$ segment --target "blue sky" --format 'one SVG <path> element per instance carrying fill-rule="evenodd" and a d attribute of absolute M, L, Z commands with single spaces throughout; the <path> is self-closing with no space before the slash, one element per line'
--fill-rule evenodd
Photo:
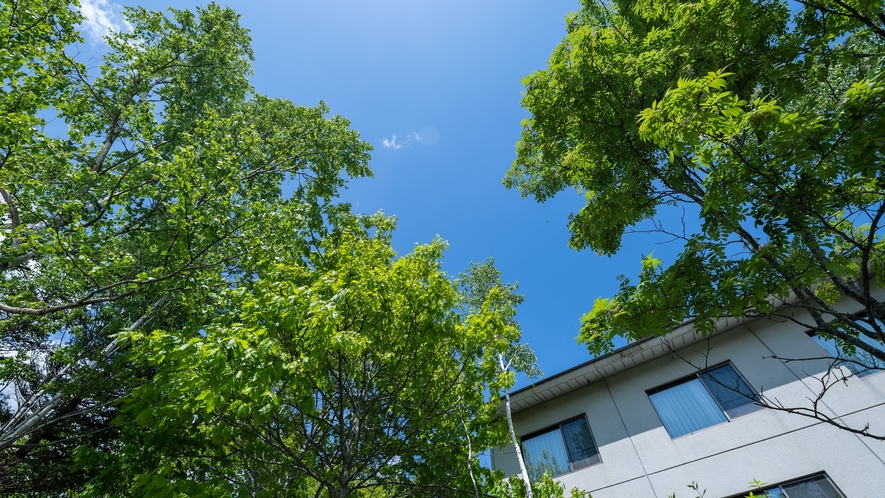
<path fill-rule="evenodd" d="M 314 105 L 323 99 L 334 113 L 343 115 L 375 149 L 370 163 L 376 178 L 352 181 L 342 197 L 361 213 L 381 211 L 399 218 L 394 244 L 400 254 L 439 235 L 450 243 L 443 267 L 454 277 L 471 262 L 493 257 L 505 281 L 518 282 L 525 299 L 517 317 L 523 328 L 523 341 L 533 346 L 544 374 L 551 375 L 589 359 L 589 353 L 576 343 L 580 316 L 591 309 L 595 298 L 611 296 L 617 289 L 616 275 L 637 276 L 641 257 L 653 251 L 668 264 L 679 249 L 675 244 L 660 245 L 642 235 L 628 236 L 619 255 L 609 258 L 568 249 L 567 216 L 581 207 L 584 199 L 571 190 L 541 205 L 501 186 L 501 180 L 513 160 L 522 120 L 529 116 L 520 106 L 523 76 L 546 67 L 546 59 L 565 34 L 565 15 L 579 7 L 579 0 L 488 0 L 478 1 L 372 0 L 275 1 L 253 0 L 226 2 L 242 15 L 241 23 L 251 30 L 255 55 L 254 82 L 257 91 L 268 96 L 286 98 L 300 105 Z M 81 0 L 95 34 L 110 26 L 124 26 L 117 15 L 119 5 L 106 0 Z M 191 8 L 203 4 L 185 0 L 132 2 L 150 9 Z M 101 51 L 92 34 L 86 40 Z"/>

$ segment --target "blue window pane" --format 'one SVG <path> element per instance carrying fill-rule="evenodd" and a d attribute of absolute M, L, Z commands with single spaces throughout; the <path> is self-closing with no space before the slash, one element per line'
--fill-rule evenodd
<path fill-rule="evenodd" d="M 816 335 L 812 337 L 834 358 L 842 360 L 838 364 L 847 368 L 858 377 L 862 377 L 885 369 L 885 362 L 875 357 L 869 353 L 861 349 L 848 346 L 844 348 L 840 348 L 835 339 L 829 338 L 825 338 L 819 335 Z M 864 342 L 877 349 L 882 350 L 884 347 L 865 335 L 859 335 L 860 339 Z"/>
<path fill-rule="evenodd" d="M 583 417 L 578 419 L 562 424 L 563 435 L 565 440 L 573 470 L 591 465 L 599 462 L 598 452 L 586 421 Z"/>
<path fill-rule="evenodd" d="M 756 403 L 758 396 L 730 365 L 724 365 L 699 375 L 701 379 L 729 417 L 734 418 L 761 409 Z"/>
<path fill-rule="evenodd" d="M 600 462 L 598 451 L 586 420 L 583 416 L 560 424 L 555 428 L 525 439 L 522 446 L 528 474 L 531 481 L 538 481 L 546 471 L 553 477 Z"/>
<path fill-rule="evenodd" d="M 842 495 L 838 492 L 831 481 L 826 478 L 822 476 L 823 477 L 816 478 L 816 482 L 819 487 L 823 493 L 825 497 L 841 498 Z"/>
<path fill-rule="evenodd" d="M 534 482 L 540 479 L 546 471 L 554 477 L 569 472 L 569 462 L 562 436 L 561 431 L 557 428 L 549 432 L 532 437 L 523 441 L 522 446 L 526 465 L 530 480 Z"/>
<path fill-rule="evenodd" d="M 825 476 L 820 476 L 806 480 L 781 486 L 785 494 L 789 498 L 837 498 L 841 497 Z"/>
<path fill-rule="evenodd" d="M 773 498 L 841 498 L 843 497 L 824 473 L 813 477 L 764 489 L 762 496 Z"/>
<path fill-rule="evenodd" d="M 768 498 L 784 498 L 785 496 L 779 487 L 775 487 L 777 488 L 772 488 L 764 490 L 765 495 L 762 495 Z"/>
<path fill-rule="evenodd" d="M 728 420 L 699 379 L 695 378 L 688 381 L 650 395 L 649 397 L 664 425 L 671 437 L 676 437 L 723 422 Z"/>

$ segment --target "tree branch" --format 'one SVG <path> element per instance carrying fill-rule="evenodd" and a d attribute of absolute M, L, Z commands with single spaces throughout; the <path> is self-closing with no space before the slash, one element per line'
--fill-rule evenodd
<path fill-rule="evenodd" d="M 4 201 L 7 205 L 9 209 L 10 214 L 11 226 L 11 230 L 15 230 L 20 224 L 20 220 L 18 210 L 16 206 L 12 197 L 5 188 L 0 188 L 0 196 L 2 196 Z"/>

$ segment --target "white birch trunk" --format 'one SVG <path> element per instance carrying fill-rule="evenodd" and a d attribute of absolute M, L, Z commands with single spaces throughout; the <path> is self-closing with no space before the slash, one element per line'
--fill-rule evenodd
<path fill-rule="evenodd" d="M 41 389 L 18 407 L 15 414 L 0 428 L 0 451 L 15 444 L 17 441 L 47 424 L 52 423 L 55 409 L 64 402 L 65 398 L 58 396 L 52 398 L 39 407 L 40 402 L 47 394 L 46 389 Z M 130 326 L 128 330 L 137 330 L 146 324 L 150 319 L 153 313 L 167 300 L 163 297 L 153 303 L 151 309 Z M 119 349 L 119 341 L 115 337 L 101 352 L 101 357 L 109 357 Z M 50 384 L 63 378 L 74 370 L 75 363 L 71 363 L 63 368 L 46 384 Z"/>
<path fill-rule="evenodd" d="M 472 446 L 471 442 L 470 433 L 465 421 L 462 418 L 462 424 L 465 430 L 467 441 L 468 448 L 467 465 L 469 473 L 473 486 L 475 493 L 476 498 L 480 498 L 479 490 L 476 482 L 472 468 Z"/>
<path fill-rule="evenodd" d="M 509 391 L 505 391 L 505 411 L 512 443 L 514 447 L 516 456 L 519 463 L 522 478 L 525 485 L 527 498 L 533 498 L 531 485 L 523 457 L 513 424 L 512 419 L 511 407 Z M 499 363 L 503 372 L 506 373 L 507 367 L 504 363 L 503 355 L 499 355 Z"/>

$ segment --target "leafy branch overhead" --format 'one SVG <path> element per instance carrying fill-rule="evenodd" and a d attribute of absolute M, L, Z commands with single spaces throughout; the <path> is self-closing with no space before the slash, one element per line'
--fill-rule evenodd
<path fill-rule="evenodd" d="M 623 235 L 644 220 L 655 220 L 661 209 L 684 206 L 700 215 L 698 230 L 680 235 L 684 248 L 675 261 L 644 260 L 638 284 L 624 278 L 616 296 L 599 300 L 583 318 L 579 340 L 596 353 L 610 350 L 616 335 L 634 339 L 664 332 L 691 318 L 701 333 L 707 333 L 719 317 L 777 313 L 846 346 L 885 360 L 885 308 L 876 278 L 885 270 L 885 242 L 882 237 L 885 191 L 882 144 L 885 139 L 885 74 L 881 4 L 835 1 L 799 3 L 741 0 L 705 0 L 689 3 L 665 0 L 620 0 L 609 2 L 586 1 L 567 21 L 567 36 L 552 54 L 548 68 L 526 77 L 523 104 L 532 114 L 524 123 L 517 157 L 503 182 L 542 202 L 563 189 L 574 188 L 585 195 L 585 206 L 570 218 L 571 246 L 610 255 L 620 250 Z M 788 310 L 779 306 L 786 301 L 796 304 Z"/>
<path fill-rule="evenodd" d="M 524 296 L 517 293 L 518 283 L 503 283 L 500 278 L 501 273 L 494 265 L 494 258 L 489 258 L 481 263 L 471 262 L 466 270 L 460 273 L 458 282 L 460 287 L 462 314 L 476 313 L 485 310 L 502 313 L 511 332 L 500 339 L 509 342 L 503 355 L 504 360 L 501 365 L 503 372 L 522 372 L 529 378 L 537 378 L 543 375 L 537 366 L 535 354 L 528 344 L 518 343 L 521 332 L 515 317 L 516 309 L 524 300 Z"/>
<path fill-rule="evenodd" d="M 189 495 L 235 494 L 251 490 L 268 494 L 351 496 L 364 492 L 401 496 L 437 496 L 461 493 L 485 487 L 491 476 L 468 448 L 487 448 L 502 441 L 501 424 L 492 424 L 499 402 L 484 393 L 509 388 L 513 380 L 499 372 L 492 360 L 507 347 L 497 339 L 507 334 L 509 308 L 472 310 L 466 314 L 456 313 L 459 291 L 439 266 L 445 243 L 439 239 L 398 258 L 390 245 L 393 222 L 379 215 L 371 217 L 339 217 L 316 251 L 300 255 L 290 251 L 248 286 L 223 292 L 224 307 L 232 311 L 206 328 L 204 335 L 187 338 L 174 331 L 135 332 L 126 335 L 141 360 L 157 372 L 152 382 L 136 388 L 124 411 L 149 433 L 132 428 L 131 433 L 139 442 L 124 446 L 125 459 L 136 463 L 139 494 L 154 494 L 188 490 Z M 179 442 L 174 448 L 165 443 L 173 439 Z"/>
<path fill-rule="evenodd" d="M 252 54 L 249 35 L 233 11 L 214 4 L 193 11 L 126 8 L 123 14 L 132 31 L 108 35 L 106 52 L 95 68 L 79 61 L 77 25 L 83 20 L 75 1 L 14 0 L 0 3 L 0 73 L 5 77 L 0 109 L 0 494 L 87 496 L 430 496 L 486 494 L 497 477 L 480 464 L 477 452 L 504 443 L 507 434 L 498 419 L 499 393 L 512 387 L 515 375 L 500 368 L 499 359 L 512 353 L 512 366 L 530 371 L 514 311 L 523 298 L 504 285 L 486 289 L 475 306 L 465 308 L 461 288 L 440 269 L 445 242 L 438 239 L 399 257 L 390 245 L 395 221 L 383 215 L 359 216 L 335 199 L 349 178 L 369 176 L 369 146 L 342 116 L 330 116 L 328 106 L 304 107 L 258 94 L 250 83 Z"/>
<path fill-rule="evenodd" d="M 252 52 L 248 33 L 232 10 L 211 4 L 194 12 L 171 9 L 166 14 L 130 7 L 123 12 L 132 31 L 108 36 L 108 49 L 96 67 L 79 61 L 77 25 L 83 20 L 76 2 L 17 0 L 0 3 L 0 71 L 5 85 L 0 100 L 0 300 L 3 399 L 0 409 L 0 465 L 9 471 L 0 474 L 2 492 L 58 489 L 92 477 L 89 471 L 70 475 L 74 447 L 112 448 L 120 429 L 109 424 L 118 412 L 118 400 L 134 386 L 149 380 L 150 372 L 123 359 L 117 333 L 151 327 L 174 329 L 185 336 L 195 334 L 222 313 L 215 298 L 219 292 L 247 284 L 288 247 L 301 254 L 323 230 L 327 219 L 348 209 L 331 203 L 348 177 L 368 176 L 369 147 L 341 116 L 331 116 L 325 103 L 309 108 L 257 94 L 250 84 Z M 46 480 L 22 477 L 46 474 Z"/>

